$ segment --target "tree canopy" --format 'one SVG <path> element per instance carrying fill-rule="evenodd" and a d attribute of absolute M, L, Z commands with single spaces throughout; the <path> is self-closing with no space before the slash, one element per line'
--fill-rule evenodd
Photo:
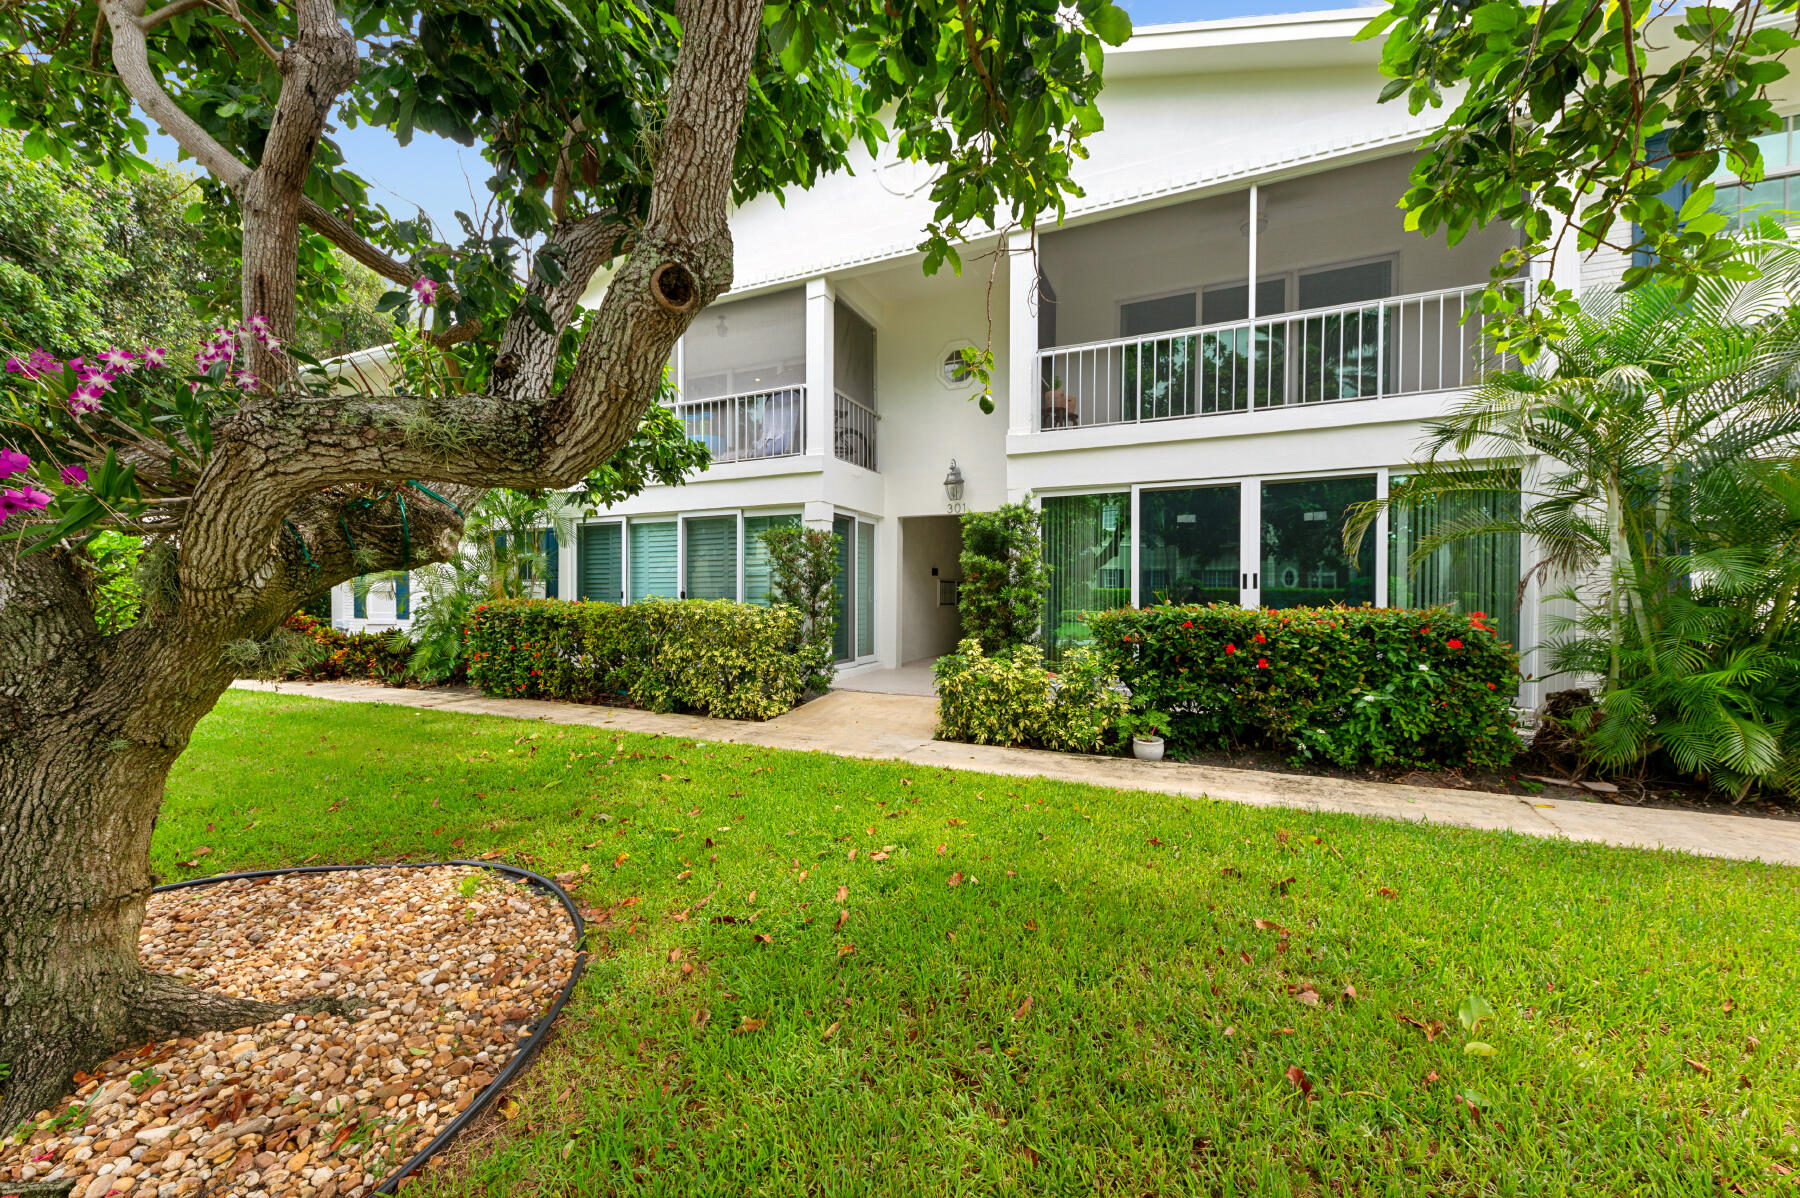
<path fill-rule="evenodd" d="M 1633 254 L 1625 287 L 1664 277 L 1690 289 L 1705 277 L 1745 278 L 1754 271 L 1712 204 L 1711 178 L 1723 163 L 1742 179 L 1757 180 L 1764 170 L 1758 138 L 1782 128 L 1767 88 L 1790 73 L 1781 57 L 1796 47 L 1795 0 L 1675 8 L 1642 0 L 1394 0 L 1360 35 L 1382 38 L 1383 100 L 1405 98 L 1413 111 L 1445 106 L 1443 124 L 1427 138 L 1402 203 L 1409 226 L 1430 235 L 1442 228 L 1452 245 L 1473 229 L 1501 221 L 1522 229 L 1521 245 L 1496 266 L 1496 300 L 1520 316 L 1508 329 L 1515 346 L 1532 353 L 1576 311 L 1571 295 L 1543 280 L 1530 305 L 1512 278 L 1528 260 L 1554 254 L 1570 237 L 1579 252 L 1604 247 Z"/>

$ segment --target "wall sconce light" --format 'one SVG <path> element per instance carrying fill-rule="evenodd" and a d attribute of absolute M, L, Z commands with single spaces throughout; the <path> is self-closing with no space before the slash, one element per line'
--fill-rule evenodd
<path fill-rule="evenodd" d="M 956 461 L 952 458 L 944 483 L 945 492 L 948 500 L 953 504 L 959 503 L 962 499 L 964 491 L 964 477 Z"/>

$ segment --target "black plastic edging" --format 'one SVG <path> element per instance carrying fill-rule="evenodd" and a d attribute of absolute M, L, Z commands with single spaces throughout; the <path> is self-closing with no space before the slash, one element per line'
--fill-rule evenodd
<path fill-rule="evenodd" d="M 517 877 L 559 899 L 574 926 L 577 954 L 569 981 L 523 1045 L 473 1101 L 419 1151 L 377 1184 L 374 1194 L 395 1194 L 400 1184 L 444 1148 L 492 1103 L 506 1086 L 536 1054 L 585 971 L 588 955 L 580 946 L 585 942 L 585 922 L 572 899 L 555 881 L 543 875 L 506 863 L 457 859 L 439 862 L 306 866 L 243 872 L 183 880 L 154 887 L 153 894 L 202 886 L 291 875 L 385 869 L 415 869 L 463 866 L 489 870 Z"/>

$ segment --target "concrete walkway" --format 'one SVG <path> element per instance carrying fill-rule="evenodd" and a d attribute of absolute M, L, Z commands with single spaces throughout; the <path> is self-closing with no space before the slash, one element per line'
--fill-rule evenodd
<path fill-rule="evenodd" d="M 542 701 L 493 699 L 469 691 L 396 689 L 348 683 L 236 683 L 235 688 L 327 699 L 501 716 L 876 759 L 893 759 L 925 766 L 1054 779 L 1272 807 L 1357 814 L 1679 852 L 1800 866 L 1800 822 L 1621 806 L 1546 794 L 1534 798 L 1172 763 L 1158 763 L 936 741 L 935 701 L 924 696 L 836 690 L 764 724 Z"/>

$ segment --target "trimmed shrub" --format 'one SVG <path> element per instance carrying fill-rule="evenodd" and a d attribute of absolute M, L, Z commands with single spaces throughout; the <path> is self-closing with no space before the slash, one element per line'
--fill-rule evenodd
<path fill-rule="evenodd" d="M 1080 647 L 1064 653 L 1059 671 L 1047 671 L 1037 646 L 1020 646 L 1001 656 L 987 657 L 978 641 L 970 637 L 959 644 L 957 652 L 940 658 L 934 667 L 939 697 L 940 738 L 982 744 L 1023 745 L 1068 751 L 1103 752 L 1118 740 L 1118 723 L 1129 707 L 1126 693 L 1092 648 Z"/>
<path fill-rule="evenodd" d="M 792 607 L 801 614 L 804 633 L 801 650 L 805 658 L 808 688 L 822 692 L 828 689 L 835 672 L 833 641 L 836 629 L 837 592 L 835 578 L 842 537 L 832 531 L 794 525 L 772 527 L 760 534 L 770 562 L 772 603 Z"/>
<path fill-rule="evenodd" d="M 390 633 L 367 633 L 347 634 L 310 615 L 297 613 L 284 622 L 285 631 L 303 640 L 298 649 L 274 675 L 282 679 L 308 681 L 373 680 L 396 686 L 403 685 L 412 648 L 405 640 Z"/>
<path fill-rule="evenodd" d="M 958 592 L 963 636 L 979 641 L 995 653 L 1006 653 L 1018 646 L 1040 642 L 1045 593 L 1050 575 L 1042 560 L 1041 517 L 1037 509 L 1026 503 L 1010 503 L 990 512 L 969 512 L 962 516 L 963 547 L 960 560 L 963 578 Z"/>
<path fill-rule="evenodd" d="M 764 720 L 791 709 L 803 694 L 809 668 L 800 648 L 802 619 L 795 609 L 713 600 L 649 600 L 628 605 L 529 599 L 492 602 L 476 607 L 468 630 L 467 655 L 470 683 L 496 697 L 561 699 L 579 702 L 629 701 L 656 711 L 693 710 L 721 718 Z"/>
<path fill-rule="evenodd" d="M 1312 608 L 1249 610 L 1232 605 L 1166 606 L 1095 614 L 1091 621 L 1096 647 L 1106 665 L 1133 691 L 1132 708 L 1162 710 L 1173 717 L 1169 741 L 1181 753 L 1257 745 L 1278 749 L 1295 758 L 1340 766 L 1482 767 L 1503 765 L 1519 748 L 1509 706 L 1518 684 L 1518 657 L 1479 613 L 1459 614 L 1446 609 Z"/>

